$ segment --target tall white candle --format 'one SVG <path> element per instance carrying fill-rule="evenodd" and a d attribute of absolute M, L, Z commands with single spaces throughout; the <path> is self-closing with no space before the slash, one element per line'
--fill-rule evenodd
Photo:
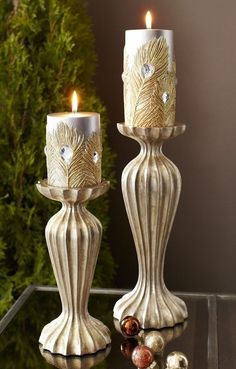
<path fill-rule="evenodd" d="M 173 30 L 151 29 L 146 29 L 126 30 L 125 35 L 125 47 L 129 56 L 129 66 L 131 67 L 134 61 L 135 56 L 139 48 L 155 38 L 158 39 L 162 36 L 164 38 L 168 47 L 168 58 L 169 66 L 170 68 L 174 60 L 174 56 L 173 35 Z"/>
<path fill-rule="evenodd" d="M 77 96 L 73 95 L 72 110 L 74 111 L 70 113 L 55 113 L 47 115 L 46 138 L 46 147 L 45 151 L 47 160 L 47 168 L 48 184 L 53 186 L 75 188 L 80 188 L 93 186 L 101 182 L 101 159 L 102 151 L 100 127 L 100 114 L 93 112 L 77 112 L 75 106 L 75 100 Z"/>
<path fill-rule="evenodd" d="M 125 123 L 132 126 L 146 127 L 161 127 L 175 124 L 175 103 L 176 97 L 175 86 L 176 82 L 173 40 L 173 30 L 152 29 L 151 26 L 150 14 L 147 14 L 147 29 L 127 30 L 125 34 L 124 63 L 124 71 L 123 75 L 124 91 Z"/>

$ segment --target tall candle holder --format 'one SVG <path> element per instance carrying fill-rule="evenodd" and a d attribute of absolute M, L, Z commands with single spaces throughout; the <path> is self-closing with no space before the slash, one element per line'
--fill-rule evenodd
<path fill-rule="evenodd" d="M 82 188 L 68 188 L 49 186 L 45 180 L 37 183 L 37 190 L 44 196 L 51 200 L 62 202 L 62 209 L 50 219 L 46 227 L 46 239 L 50 257 L 62 304 L 62 312 L 59 317 L 44 327 L 39 340 L 42 345 L 42 349 L 50 351 L 52 353 L 64 355 L 81 355 L 94 353 L 104 348 L 111 342 L 109 329 L 103 323 L 89 315 L 87 308 L 89 295 L 101 241 L 102 227 L 98 219 L 86 209 L 85 203 L 102 195 L 108 190 L 109 184 L 107 181 L 103 181 L 99 184 L 92 187 Z"/>
<path fill-rule="evenodd" d="M 134 289 L 116 302 L 114 309 L 114 317 L 120 321 L 126 316 L 135 316 L 139 321 L 142 329 L 171 327 L 184 321 L 188 315 L 185 303 L 166 289 L 163 276 L 165 252 L 177 207 L 181 188 L 181 177 L 178 169 L 162 152 L 162 146 L 164 142 L 181 134 L 185 131 L 185 125 L 147 128 L 134 127 L 123 124 L 118 124 L 118 130 L 124 135 L 137 141 L 141 147 L 140 154 L 126 166 L 122 174 L 122 191 L 126 209 L 136 248 L 139 270 L 138 280 Z"/>

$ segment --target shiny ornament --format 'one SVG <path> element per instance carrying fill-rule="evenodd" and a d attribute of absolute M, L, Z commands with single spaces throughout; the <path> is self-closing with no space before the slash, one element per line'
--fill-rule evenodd
<path fill-rule="evenodd" d="M 186 357 L 182 352 L 174 351 L 167 356 L 166 363 L 166 369 L 187 369 L 188 367 L 188 361 Z"/>
<path fill-rule="evenodd" d="M 131 358 L 133 351 L 138 344 L 137 340 L 134 338 L 127 338 L 121 345 L 121 351 L 123 355 L 127 358 Z"/>
<path fill-rule="evenodd" d="M 128 336 L 133 336 L 137 335 L 140 329 L 140 325 L 139 320 L 132 316 L 127 316 L 121 321 L 120 325 L 122 333 Z"/>
<path fill-rule="evenodd" d="M 144 344 L 148 347 L 155 353 L 159 353 L 162 351 L 163 351 L 165 343 L 163 338 L 160 332 L 156 331 L 152 331 L 145 335 L 144 342 Z"/>
<path fill-rule="evenodd" d="M 152 363 L 154 361 L 154 357 L 153 353 L 150 348 L 144 345 L 139 345 L 133 350 L 132 357 L 132 363 L 140 369 L 144 369 L 149 367 Z"/>

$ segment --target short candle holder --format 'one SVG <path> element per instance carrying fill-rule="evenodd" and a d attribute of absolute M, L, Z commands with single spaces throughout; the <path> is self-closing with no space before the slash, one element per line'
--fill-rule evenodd
<path fill-rule="evenodd" d="M 185 303 L 166 289 L 163 276 L 165 252 L 177 207 L 181 188 L 181 177 L 178 169 L 162 152 L 162 146 L 164 142 L 181 134 L 185 131 L 185 125 L 180 125 L 164 127 L 142 128 L 129 126 L 125 124 L 118 124 L 118 129 L 120 133 L 137 141 L 141 147 L 140 154 L 126 166 L 122 174 L 122 191 L 126 209 L 136 248 L 139 270 L 138 280 L 134 289 L 118 300 L 114 307 L 114 317 L 120 321 L 126 316 L 135 316 L 139 321 L 143 329 L 171 327 L 184 321 L 188 315 Z"/>
<path fill-rule="evenodd" d="M 62 304 L 62 312 L 59 317 L 48 324 L 43 329 L 39 340 L 43 350 L 47 350 L 54 354 L 69 355 L 78 355 L 91 354 L 105 348 L 111 342 L 109 329 L 100 321 L 90 316 L 87 309 L 90 290 L 93 278 L 101 241 L 102 227 L 98 219 L 85 208 L 85 203 L 102 195 L 109 189 L 109 182 L 103 181 L 99 184 L 93 187 L 77 189 L 71 188 L 56 187 L 48 185 L 46 180 L 40 182 L 36 185 L 39 192 L 49 199 L 61 202 L 62 206 L 61 210 L 50 219 L 45 230 L 48 249 Z"/>

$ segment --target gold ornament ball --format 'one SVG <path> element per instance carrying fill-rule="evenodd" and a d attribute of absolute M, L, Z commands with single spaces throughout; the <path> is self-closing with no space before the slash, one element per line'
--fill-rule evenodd
<path fill-rule="evenodd" d="M 188 362 L 187 358 L 182 352 L 174 351 L 167 356 L 166 363 L 166 369 L 187 369 L 188 367 Z"/>
<path fill-rule="evenodd" d="M 144 344 L 148 347 L 155 353 L 160 353 L 164 348 L 165 343 L 163 338 L 159 331 L 152 331 L 145 335 L 144 342 Z"/>

